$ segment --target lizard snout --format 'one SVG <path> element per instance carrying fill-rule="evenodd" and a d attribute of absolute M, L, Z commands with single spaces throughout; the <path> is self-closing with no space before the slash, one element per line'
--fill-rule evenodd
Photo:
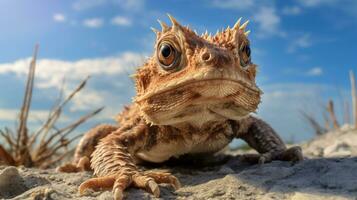
<path fill-rule="evenodd" d="M 201 63 L 207 66 L 217 67 L 218 66 L 223 66 L 227 65 L 231 63 L 231 60 L 229 56 L 226 55 L 228 54 L 219 49 L 211 48 L 213 49 L 206 49 L 200 54 Z"/>

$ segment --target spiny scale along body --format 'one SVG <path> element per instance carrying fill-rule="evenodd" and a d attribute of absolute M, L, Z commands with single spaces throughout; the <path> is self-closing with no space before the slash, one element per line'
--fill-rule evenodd
<path fill-rule="evenodd" d="M 213 36 L 207 33 L 200 36 L 187 27 L 182 26 L 170 15 L 171 27 L 160 21 L 163 31 L 153 30 L 157 35 L 154 55 L 147 60 L 145 64 L 138 68 L 134 76 L 137 92 L 133 104 L 125 108 L 117 118 L 119 126 L 109 125 L 101 125 L 89 131 L 81 140 L 76 150 L 74 163 L 62 166 L 57 170 L 67 172 L 73 172 L 92 169 L 97 177 L 88 180 L 80 185 L 79 190 L 81 194 L 89 190 L 113 189 L 115 199 L 122 199 L 124 190 L 130 186 L 145 189 L 158 197 L 160 193 L 158 184 L 163 183 L 171 184 L 177 190 L 180 186 L 178 179 L 169 173 L 149 171 L 140 171 L 135 165 L 143 161 L 158 163 L 186 154 L 214 153 L 225 147 L 236 137 L 244 140 L 260 154 L 245 156 L 260 163 L 269 162 L 273 160 L 288 160 L 295 161 L 303 159 L 300 147 L 294 147 L 287 149 L 284 143 L 271 127 L 263 121 L 249 114 L 256 110 L 262 93 L 255 83 L 257 67 L 251 60 L 248 36 L 249 32 L 245 30 L 248 22 L 241 24 L 240 18 L 234 26 L 217 33 Z"/>

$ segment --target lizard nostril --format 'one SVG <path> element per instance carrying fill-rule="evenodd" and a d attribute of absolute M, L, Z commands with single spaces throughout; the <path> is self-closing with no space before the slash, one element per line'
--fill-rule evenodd
<path fill-rule="evenodd" d="M 209 61 L 211 57 L 211 54 L 208 52 L 206 52 L 202 54 L 201 59 L 204 61 Z"/>

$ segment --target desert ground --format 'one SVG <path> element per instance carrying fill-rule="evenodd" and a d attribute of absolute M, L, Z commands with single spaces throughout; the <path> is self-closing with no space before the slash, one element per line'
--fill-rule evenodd
<path fill-rule="evenodd" d="M 240 155 L 247 153 L 240 150 L 229 150 L 216 156 L 193 161 L 172 161 L 162 166 L 145 166 L 151 170 L 162 170 L 169 171 L 179 178 L 183 187 L 176 191 L 167 185 L 160 185 L 161 194 L 160 198 L 156 198 L 141 189 L 129 188 L 125 193 L 127 200 L 142 199 L 240 199 L 244 200 L 255 199 L 288 199 L 295 200 L 312 199 L 337 200 L 357 198 L 357 173 L 357 130 L 344 125 L 341 130 L 327 133 L 301 145 L 306 159 L 301 162 L 295 163 L 276 161 L 261 165 L 243 162 Z M 0 166 L 0 198 L 5 199 L 79 199 L 83 200 L 100 199 L 112 199 L 112 191 L 94 192 L 86 196 L 80 196 L 77 191 L 79 185 L 92 176 L 90 172 L 74 173 L 58 173 L 53 169 L 44 170 L 32 168 Z"/>

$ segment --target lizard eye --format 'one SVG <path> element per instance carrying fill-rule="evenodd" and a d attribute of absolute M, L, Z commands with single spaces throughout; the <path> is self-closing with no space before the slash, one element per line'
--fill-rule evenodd
<path fill-rule="evenodd" d="M 157 56 L 159 62 L 161 66 L 164 70 L 169 71 L 177 69 L 179 62 L 178 64 L 179 58 L 179 52 L 170 44 L 166 42 L 164 42 L 159 45 Z"/>
<path fill-rule="evenodd" d="M 240 48 L 239 53 L 240 58 L 240 62 L 243 68 L 244 67 L 245 67 L 251 63 L 251 50 L 249 45 L 244 45 Z"/>

